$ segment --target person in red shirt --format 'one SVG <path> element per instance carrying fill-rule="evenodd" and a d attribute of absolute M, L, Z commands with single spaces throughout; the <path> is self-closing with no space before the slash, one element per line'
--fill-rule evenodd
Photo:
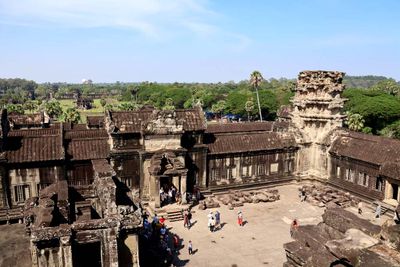
<path fill-rule="evenodd" d="M 166 220 L 162 215 L 161 218 L 159 220 L 160 224 L 163 225 L 164 225 L 164 224 Z"/>

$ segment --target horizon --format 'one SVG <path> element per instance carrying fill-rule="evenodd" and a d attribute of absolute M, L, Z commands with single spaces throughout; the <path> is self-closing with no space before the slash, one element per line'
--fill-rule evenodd
<path fill-rule="evenodd" d="M 25 78 L 39 83 L 52 82 L 81 83 L 82 79 L 91 79 L 95 83 L 114 83 L 118 81 L 126 83 L 149 81 L 160 83 L 214 83 L 247 80 L 253 70 L 259 70 L 267 80 L 273 77 L 295 79 L 300 71 L 308 69 L 315 70 L 321 69 L 343 71 L 348 76 L 383 76 L 400 80 L 400 51 L 400 20 L 396 14 L 400 7 L 400 2 L 392 0 L 382 2 L 357 0 L 350 2 L 343 0 L 317 1 L 311 0 L 271 2 L 253 1 L 250 5 L 237 1 L 172 0 L 167 3 L 160 0 L 140 1 L 112 0 L 95 1 L 61 0 L 56 3 L 50 0 L 22 0 L 14 2 L 0 0 L 0 38 L 5 41 L 0 43 L 0 55 L 2 59 L 0 78 Z"/>

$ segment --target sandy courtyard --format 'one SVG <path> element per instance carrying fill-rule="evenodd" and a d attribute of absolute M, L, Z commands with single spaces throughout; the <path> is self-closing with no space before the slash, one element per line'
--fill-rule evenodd
<path fill-rule="evenodd" d="M 172 233 L 177 233 L 182 240 L 184 246 L 180 251 L 175 262 L 177 266 L 259 266 L 281 266 L 285 261 L 285 252 L 283 248 L 283 244 L 291 241 L 289 230 L 292 219 L 297 218 L 301 225 L 319 223 L 322 219 L 323 208 L 314 207 L 305 202 L 301 203 L 298 197 L 298 185 L 287 185 L 277 187 L 281 196 L 279 201 L 268 203 L 246 204 L 242 207 L 228 210 L 227 206 L 222 205 L 218 209 L 221 214 L 222 229 L 211 233 L 207 227 L 207 215 L 210 210 L 199 210 L 195 207 L 192 221 L 194 224 L 190 230 L 185 229 L 182 222 L 166 222 Z M 242 227 L 237 226 L 237 213 L 240 209 L 243 213 L 246 224 Z M 190 239 L 193 243 L 194 255 L 188 255 L 187 244 Z"/>

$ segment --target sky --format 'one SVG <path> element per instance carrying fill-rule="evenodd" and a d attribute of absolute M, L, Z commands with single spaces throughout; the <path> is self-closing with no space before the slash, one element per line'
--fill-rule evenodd
<path fill-rule="evenodd" d="M 91 79 L 95 82 L 138 82 L 145 81 L 168 82 L 215 82 L 240 81 L 248 78 L 252 71 L 259 70 L 266 79 L 283 77 L 295 78 L 301 70 L 339 70 L 351 75 L 382 75 L 400 80 L 400 1 L 396 0 L 250 0 L 83 0 L 0 0 L 0 78 L 24 78 L 42 82 L 67 82 L 78 83 L 85 79 Z"/>

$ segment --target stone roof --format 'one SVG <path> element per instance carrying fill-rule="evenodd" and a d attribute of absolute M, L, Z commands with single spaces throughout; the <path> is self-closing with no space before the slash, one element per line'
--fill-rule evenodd
<path fill-rule="evenodd" d="M 86 129 L 84 130 L 73 130 L 65 132 L 66 147 L 66 151 L 68 156 L 71 160 L 80 160 L 103 159 L 108 158 L 110 149 L 108 142 L 108 135 L 105 129 Z"/>
<path fill-rule="evenodd" d="M 251 132 L 247 133 L 242 133 L 220 134 L 215 135 L 215 140 L 207 145 L 211 154 L 241 153 L 247 152 L 272 150 L 294 147 L 297 147 L 294 137 L 289 135 L 284 135 L 280 133 L 274 132 Z"/>
<path fill-rule="evenodd" d="M 141 133 L 154 118 L 155 110 L 146 108 L 136 111 L 110 111 L 109 114 L 110 126 L 113 127 L 115 132 L 128 133 Z M 189 109 L 175 110 L 176 119 L 183 122 L 183 131 L 200 131 L 206 129 L 206 125 L 204 116 L 203 112 L 199 109 L 193 108 L 195 109 Z"/>
<path fill-rule="evenodd" d="M 363 161 L 380 165 L 386 162 L 391 162 L 400 161 L 400 140 L 378 136 L 376 136 L 360 133 L 348 131 L 336 138 L 329 152 L 338 155 L 348 157 Z"/>
<path fill-rule="evenodd" d="M 266 121 L 264 122 L 252 122 L 230 123 L 225 123 L 209 124 L 208 123 L 206 132 L 209 133 L 226 133 L 243 132 L 264 131 L 272 131 L 275 122 L 271 121 Z"/>
<path fill-rule="evenodd" d="M 37 113 L 33 114 L 15 115 L 10 114 L 9 116 L 8 114 L 8 119 L 12 127 L 17 126 L 21 126 L 40 127 L 44 122 L 44 118 L 43 114 L 39 113 Z"/>
<path fill-rule="evenodd" d="M 11 163 L 38 162 L 42 161 L 59 160 L 63 160 L 64 156 L 63 143 L 61 138 L 56 132 L 56 134 L 39 135 L 40 131 L 28 136 L 28 131 L 21 130 L 20 134 L 13 132 L 9 137 L 7 141 L 7 151 L 6 151 L 8 162 Z"/>
<path fill-rule="evenodd" d="M 87 127 L 90 128 L 103 128 L 104 126 L 104 116 L 87 116 Z"/>
<path fill-rule="evenodd" d="M 335 155 L 347 157 L 377 165 L 381 167 L 381 174 L 390 177 L 400 177 L 400 140 L 378 136 L 376 136 L 360 133 L 349 131 L 347 131 L 335 139 L 330 150 L 330 153 Z"/>

